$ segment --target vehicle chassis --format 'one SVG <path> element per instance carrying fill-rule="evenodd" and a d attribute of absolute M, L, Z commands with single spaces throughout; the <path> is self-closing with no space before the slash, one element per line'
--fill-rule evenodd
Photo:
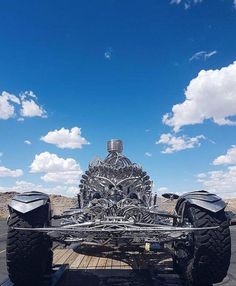
<path fill-rule="evenodd" d="M 192 244 L 192 237 L 194 232 L 205 229 L 216 229 L 218 226 L 199 228 L 194 227 L 184 216 L 185 208 L 186 204 L 193 204 L 214 212 L 224 209 L 225 203 L 216 195 L 203 191 L 194 192 L 188 193 L 180 197 L 174 194 L 164 194 L 164 198 L 172 200 L 177 199 L 175 211 L 171 212 L 159 211 L 157 195 L 151 193 L 152 183 L 148 175 L 142 169 L 139 165 L 132 163 L 129 159 L 122 155 L 122 142 L 119 140 L 108 141 L 108 155 L 103 161 L 98 159 L 89 164 L 89 168 L 82 177 L 78 197 L 78 206 L 67 211 L 60 215 L 55 215 L 51 218 L 60 219 L 60 226 L 35 227 L 29 228 L 15 227 L 16 230 L 43 232 L 50 236 L 52 240 L 68 245 L 74 243 L 81 248 L 89 246 L 92 247 L 141 251 L 167 251 L 174 254 L 176 243 L 182 243 L 187 246 Z M 31 211 L 43 205 L 49 204 L 48 197 L 43 194 L 35 192 L 20 194 L 14 198 L 8 207 L 23 213 Z"/>

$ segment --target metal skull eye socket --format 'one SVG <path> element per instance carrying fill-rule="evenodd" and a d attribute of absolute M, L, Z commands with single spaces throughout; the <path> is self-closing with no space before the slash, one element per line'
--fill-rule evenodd
<path fill-rule="evenodd" d="M 131 193 L 129 196 L 130 199 L 138 199 L 138 197 L 136 193 Z"/>
<path fill-rule="evenodd" d="M 101 198 L 101 194 L 99 192 L 95 192 L 93 195 L 93 199 L 100 199 Z"/>

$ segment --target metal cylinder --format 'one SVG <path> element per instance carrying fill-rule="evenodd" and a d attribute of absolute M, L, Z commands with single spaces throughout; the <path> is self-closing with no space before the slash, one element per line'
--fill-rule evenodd
<path fill-rule="evenodd" d="M 107 143 L 107 148 L 108 152 L 113 152 L 122 153 L 123 149 L 123 144 L 122 140 L 116 139 L 111 139 L 113 140 L 109 140 Z"/>

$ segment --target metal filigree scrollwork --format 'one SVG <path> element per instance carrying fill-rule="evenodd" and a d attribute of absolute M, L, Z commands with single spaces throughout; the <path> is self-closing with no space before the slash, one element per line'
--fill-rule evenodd
<path fill-rule="evenodd" d="M 123 155 L 115 150 L 111 150 L 107 157 L 103 160 L 98 159 L 89 164 L 89 168 L 82 177 L 80 187 L 81 204 L 83 208 L 95 218 L 100 218 L 113 215 L 122 216 L 127 218 L 131 217 L 138 221 L 142 221 L 142 219 L 147 217 L 143 213 L 145 208 L 149 206 L 151 198 L 151 187 L 152 183 L 146 172 L 137 164 L 133 163 Z"/>

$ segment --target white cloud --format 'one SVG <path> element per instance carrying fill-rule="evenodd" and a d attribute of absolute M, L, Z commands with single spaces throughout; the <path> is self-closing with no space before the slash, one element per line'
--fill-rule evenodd
<path fill-rule="evenodd" d="M 203 0 L 171 0 L 170 3 L 171 4 L 177 4 L 175 5 L 183 4 L 185 9 L 187 10 L 188 9 L 193 5 L 196 4 L 203 2 Z"/>
<path fill-rule="evenodd" d="M 202 173 L 206 175 L 199 178 L 198 177 L 198 182 L 202 183 L 203 188 L 211 192 L 214 192 L 225 198 L 230 197 L 236 197 L 236 166 L 232 166 L 225 169 L 227 170 L 211 171 L 206 173 Z"/>
<path fill-rule="evenodd" d="M 56 194 L 68 196 L 73 196 L 77 194 L 78 194 L 79 190 L 77 186 L 64 186 L 60 185 L 53 187 L 45 187 L 41 185 L 35 184 L 31 182 L 23 181 L 16 181 L 16 182 L 13 186 L 7 187 L 0 186 L 0 192 L 16 192 L 20 193 L 30 191 L 36 191 L 45 193 L 50 194 Z"/>
<path fill-rule="evenodd" d="M 152 157 L 152 153 L 148 152 L 145 152 L 145 155 L 149 157 Z"/>
<path fill-rule="evenodd" d="M 20 169 L 12 170 L 3 166 L 0 166 L 0 177 L 19 177 L 23 175 L 23 171 Z"/>
<path fill-rule="evenodd" d="M 4 90 L 0 96 L 0 119 L 6 120 L 15 116 L 15 104 L 20 104 L 20 101 L 16 96 L 9 93 L 5 91 Z"/>
<path fill-rule="evenodd" d="M 173 4 L 177 4 L 177 5 L 181 3 L 182 0 L 171 0 L 171 2 L 169 3 Z"/>
<path fill-rule="evenodd" d="M 26 92 L 22 92 L 20 93 L 20 97 L 23 101 L 24 100 L 30 97 L 36 99 L 37 99 L 37 97 L 34 93 L 33 91 L 24 91 Z"/>
<path fill-rule="evenodd" d="M 172 127 L 176 133 L 178 132 L 182 126 L 188 125 L 192 125 L 200 123 L 207 119 L 212 119 L 217 125 L 236 125 L 236 121 L 231 120 L 231 116 L 236 116 L 236 60 L 234 63 L 220 69 L 212 70 L 204 70 L 200 71 L 197 77 L 190 82 L 185 92 L 186 98 L 184 102 L 173 106 L 172 113 L 168 113 L 163 116 L 163 123 Z"/>
<path fill-rule="evenodd" d="M 37 97 L 32 91 L 27 91 L 25 92 L 20 94 L 21 102 L 21 110 L 20 112 L 22 117 L 46 117 L 46 111 L 43 109 L 44 108 L 36 103 Z"/>
<path fill-rule="evenodd" d="M 105 59 L 110 60 L 112 59 L 113 52 L 112 48 L 108 47 L 108 49 L 107 47 L 104 53 L 104 55 Z"/>
<path fill-rule="evenodd" d="M 229 149 L 228 149 L 226 154 L 224 155 L 222 155 L 216 158 L 213 162 L 214 165 L 231 165 L 236 164 L 236 145 L 234 145 Z"/>
<path fill-rule="evenodd" d="M 205 178 L 207 175 L 204 173 L 200 173 L 195 176 L 199 179 Z"/>
<path fill-rule="evenodd" d="M 24 143 L 28 145 L 31 145 L 33 143 L 31 141 L 27 140 L 25 140 Z"/>
<path fill-rule="evenodd" d="M 202 59 L 206 60 L 216 54 L 218 53 L 216 52 L 218 51 L 214 50 L 209 52 L 203 51 L 201 51 L 194 54 L 189 60 L 190 61 Z"/>
<path fill-rule="evenodd" d="M 175 5 L 183 4 L 185 10 L 189 9 L 189 7 L 190 9 L 192 5 L 197 4 L 203 2 L 203 0 L 171 0 L 170 3 L 171 4 L 177 4 Z M 233 5 L 236 10 L 236 0 L 231 0 L 233 1 Z"/>
<path fill-rule="evenodd" d="M 46 173 L 40 178 L 47 182 L 60 182 L 64 184 L 78 184 L 82 171 L 79 164 L 72 158 L 68 158 L 66 159 L 58 157 L 56 154 L 52 154 L 48 152 L 43 152 L 42 154 L 36 155 L 30 167 L 30 173 Z"/>
<path fill-rule="evenodd" d="M 22 117 L 36 117 L 34 116 L 42 117 L 46 117 L 46 112 L 41 106 L 36 103 L 37 98 L 35 94 L 31 91 L 27 91 L 22 93 L 18 96 L 16 96 L 5 91 L 4 90 L 0 96 L 0 119 L 6 120 L 10 118 L 16 117 L 18 122 L 19 121 L 23 121 L 25 119 Z M 18 116 L 20 115 L 21 117 Z"/>
<path fill-rule="evenodd" d="M 22 103 L 21 115 L 24 117 L 46 117 L 46 113 L 44 109 L 38 105 L 35 101 L 31 100 L 23 100 Z"/>
<path fill-rule="evenodd" d="M 42 137 L 41 136 L 41 140 L 47 143 L 54 144 L 58 147 L 62 149 L 68 148 L 71 149 L 81 149 L 83 145 L 88 144 L 90 143 L 85 139 L 85 138 L 81 136 L 81 128 L 77 127 L 76 127 L 69 129 L 61 128 L 60 130 L 56 130 L 48 132 L 48 134 Z"/>
<path fill-rule="evenodd" d="M 194 137 L 189 137 L 185 135 L 179 136 L 177 137 L 170 133 L 166 133 L 168 134 L 162 134 L 156 144 L 161 144 L 166 145 L 165 149 L 161 152 L 165 154 L 170 154 L 176 152 L 187 149 L 191 149 L 197 147 L 201 145 L 200 140 L 203 139 L 207 139 L 202 135 L 201 135 Z"/>
<path fill-rule="evenodd" d="M 157 190 L 157 194 L 163 194 L 169 192 L 169 189 L 166 187 L 159 187 Z"/>

